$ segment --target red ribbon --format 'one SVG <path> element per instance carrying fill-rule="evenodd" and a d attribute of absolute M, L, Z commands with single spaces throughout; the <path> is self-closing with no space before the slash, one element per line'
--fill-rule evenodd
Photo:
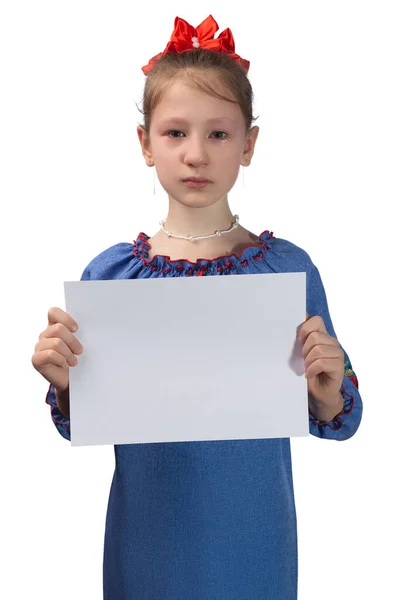
<path fill-rule="evenodd" d="M 210 14 L 196 29 L 184 20 L 178 17 L 175 18 L 174 26 L 174 30 L 168 43 L 164 51 L 151 58 L 148 64 L 141 68 L 145 75 L 149 73 L 161 57 L 169 52 L 178 53 L 190 50 L 198 47 L 225 53 L 230 56 L 244 68 L 246 72 L 249 70 L 250 62 L 242 58 L 235 53 L 235 44 L 231 30 L 228 28 L 221 32 L 218 38 L 214 39 L 214 35 L 218 31 L 219 27 L 217 23 Z M 197 37 L 197 41 L 192 39 Z"/>

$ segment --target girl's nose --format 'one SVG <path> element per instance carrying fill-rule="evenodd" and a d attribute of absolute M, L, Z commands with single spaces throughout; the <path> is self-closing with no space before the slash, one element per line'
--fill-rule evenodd
<path fill-rule="evenodd" d="M 187 145 L 185 149 L 185 163 L 192 166 L 197 167 L 207 164 L 208 158 L 204 142 L 198 139 L 192 139 Z"/>

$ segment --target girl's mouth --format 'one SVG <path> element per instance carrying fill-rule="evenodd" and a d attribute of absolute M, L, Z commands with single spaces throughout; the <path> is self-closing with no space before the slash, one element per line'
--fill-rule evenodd
<path fill-rule="evenodd" d="M 202 181 L 188 180 L 184 180 L 183 182 L 187 187 L 194 188 L 202 188 L 206 186 L 211 182 L 207 181 Z"/>

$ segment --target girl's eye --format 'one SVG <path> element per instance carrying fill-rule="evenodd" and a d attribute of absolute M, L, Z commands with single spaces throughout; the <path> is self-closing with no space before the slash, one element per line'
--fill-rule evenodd
<path fill-rule="evenodd" d="M 176 133 L 183 133 L 176 130 L 170 130 L 172 131 L 168 131 L 167 134 L 168 135 L 170 136 L 171 134 Z M 172 136 L 173 138 L 176 136 Z"/>
<path fill-rule="evenodd" d="M 227 139 L 225 138 L 229 135 L 226 132 L 222 131 L 217 131 L 212 133 L 215 133 L 222 134 L 226 137 L 219 137 L 216 139 Z"/>
<path fill-rule="evenodd" d="M 173 138 L 173 139 L 177 139 L 181 136 L 170 135 L 177 133 L 177 134 L 181 134 L 182 132 L 178 130 L 171 130 L 167 132 L 167 135 Z M 221 139 L 219 140 L 227 139 L 225 138 L 229 135 L 226 132 L 222 131 L 214 131 L 213 133 L 224 134 L 222 135 L 226 137 L 218 137 L 215 139 Z"/>

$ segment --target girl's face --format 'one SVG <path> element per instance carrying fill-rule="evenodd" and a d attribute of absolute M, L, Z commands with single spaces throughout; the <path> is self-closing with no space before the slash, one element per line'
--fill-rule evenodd
<path fill-rule="evenodd" d="M 139 125 L 138 132 L 144 154 L 155 166 L 160 183 L 171 198 L 184 205 L 199 208 L 211 205 L 225 197 L 236 181 L 241 164 L 249 165 L 258 133 L 258 126 L 247 132 L 243 115 L 238 104 L 219 99 L 206 94 L 181 80 L 177 80 L 167 88 L 152 115 L 149 140 Z M 188 187 L 182 180 L 189 177 L 199 177 L 206 178 L 211 181 L 205 187 L 195 188 Z"/>

